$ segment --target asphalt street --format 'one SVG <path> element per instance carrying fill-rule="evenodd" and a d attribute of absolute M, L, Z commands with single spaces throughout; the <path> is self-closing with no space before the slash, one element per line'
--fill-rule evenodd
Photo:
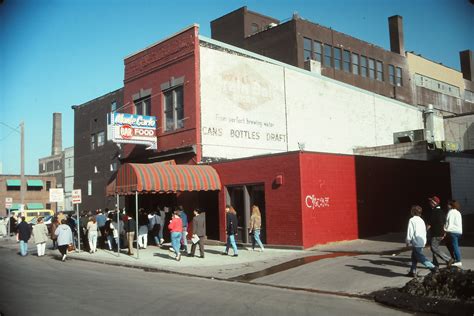
<path fill-rule="evenodd" d="M 69 260 L 64 263 L 52 257 L 47 256 L 39 258 L 33 255 L 21 257 L 12 249 L 0 248 L 0 311 L 4 316 L 23 315 L 202 315 L 403 315 L 400 311 L 387 308 L 368 300 L 284 289 L 238 282 L 222 281 L 157 272 L 147 272 L 137 269 L 112 266 L 76 260 Z"/>

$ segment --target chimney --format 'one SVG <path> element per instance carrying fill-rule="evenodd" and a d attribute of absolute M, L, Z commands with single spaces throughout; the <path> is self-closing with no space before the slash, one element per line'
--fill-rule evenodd
<path fill-rule="evenodd" d="M 463 78 L 470 81 L 473 81 L 474 74 L 474 70 L 473 53 L 471 50 L 460 51 L 460 57 L 461 71 L 463 75 Z"/>
<path fill-rule="evenodd" d="M 62 151 L 62 114 L 60 113 L 53 113 L 53 121 L 52 142 L 52 150 L 51 154 L 54 155 L 60 154 Z"/>
<path fill-rule="evenodd" d="M 390 44 L 390 48 L 392 52 L 397 53 L 404 56 L 405 54 L 404 46 L 403 27 L 403 21 L 401 16 L 397 15 L 389 17 L 389 26 Z"/>

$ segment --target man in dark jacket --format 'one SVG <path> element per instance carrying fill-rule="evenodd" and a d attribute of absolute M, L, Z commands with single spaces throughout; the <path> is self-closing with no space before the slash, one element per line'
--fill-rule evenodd
<path fill-rule="evenodd" d="M 136 224 L 135 220 L 131 217 L 126 215 L 124 217 L 124 228 L 126 233 L 128 244 L 128 255 L 133 255 L 133 243 L 136 231 Z"/>
<path fill-rule="evenodd" d="M 437 258 L 438 257 L 445 262 L 449 266 L 455 261 L 443 252 L 439 248 L 441 242 L 445 237 L 444 225 L 445 225 L 446 218 L 444 213 L 440 206 L 440 200 L 438 196 L 434 196 L 429 199 L 429 203 L 432 210 L 431 215 L 428 221 L 427 229 L 430 234 L 430 248 L 432 252 L 433 256 L 433 264 L 438 267 L 439 265 Z"/>
<path fill-rule="evenodd" d="M 26 223 L 25 218 L 23 215 L 21 218 L 21 222 L 17 227 L 18 237 L 20 244 L 20 255 L 25 257 L 28 253 L 28 239 L 29 241 L 31 235 L 31 231 L 30 227 L 28 223 Z"/>
<path fill-rule="evenodd" d="M 203 214 L 199 208 L 194 209 L 193 226 L 193 234 L 191 250 L 190 257 L 194 257 L 197 243 L 199 244 L 200 258 L 204 258 L 204 241 L 206 234 L 205 212 Z"/>

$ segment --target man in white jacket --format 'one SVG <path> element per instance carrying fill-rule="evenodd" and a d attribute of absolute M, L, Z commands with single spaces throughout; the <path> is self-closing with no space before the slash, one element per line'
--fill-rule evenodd
<path fill-rule="evenodd" d="M 407 232 L 406 241 L 407 246 L 412 246 L 411 262 L 411 266 L 410 271 L 407 276 L 412 277 L 416 277 L 416 273 L 417 263 L 419 262 L 428 268 L 432 272 L 436 272 L 438 269 L 424 256 L 422 251 L 426 244 L 426 228 L 425 223 L 421 217 L 422 212 L 422 208 L 417 205 L 411 206 L 411 214 L 412 216 L 409 221 L 408 226 Z"/>

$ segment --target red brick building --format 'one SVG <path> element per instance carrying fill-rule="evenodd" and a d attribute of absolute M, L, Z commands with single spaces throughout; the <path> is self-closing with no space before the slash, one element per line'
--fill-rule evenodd
<path fill-rule="evenodd" d="M 122 167 L 118 169 L 116 188 L 109 187 L 109 193 L 118 192 L 126 195 L 125 206 L 129 212 L 134 212 L 138 193 L 138 207 L 151 210 L 159 206 L 184 205 L 189 217 L 194 206 L 206 211 L 207 234 L 209 238 L 225 240 L 225 204 L 231 204 L 236 207 L 239 217 L 239 241 L 249 242 L 247 227 L 252 204 L 258 205 L 263 213 L 263 239 L 267 244 L 294 246 L 306 248 L 318 244 L 405 230 L 410 205 L 414 203 L 422 204 L 430 194 L 436 193 L 444 199 L 450 197 L 449 164 L 367 157 L 349 155 L 339 144 L 352 142 L 351 137 L 361 135 L 357 142 L 382 142 L 403 124 L 420 124 L 417 120 L 422 116 L 419 110 L 384 97 L 377 97 L 377 108 L 383 108 L 390 113 L 390 126 L 381 124 L 383 129 L 357 127 L 357 131 L 350 130 L 345 123 L 334 120 L 321 131 L 311 129 L 321 125 L 316 121 L 324 115 L 314 115 L 308 125 L 299 122 L 297 107 L 291 109 L 289 103 L 304 104 L 306 98 L 300 94 L 292 100 L 280 90 L 281 86 L 262 74 L 279 73 L 287 85 L 298 87 L 297 78 L 317 80 L 299 69 L 285 68 L 273 61 L 264 59 L 253 67 L 249 64 L 260 57 L 198 36 L 198 26 L 192 26 L 125 59 L 125 73 L 122 112 L 156 116 L 158 150 L 145 150 L 144 146 L 126 144 L 121 155 Z M 190 185 L 184 189 L 156 188 L 144 191 L 146 185 L 140 182 L 155 183 L 161 175 L 150 168 L 126 164 L 149 164 L 173 160 L 178 165 L 191 165 L 196 167 L 189 174 L 191 178 L 186 180 Z M 344 95 L 352 96 L 351 102 L 366 98 L 369 93 L 335 83 L 328 79 L 320 84 L 326 88 L 320 94 L 332 105 L 344 105 L 346 101 L 338 99 L 337 89 L 344 90 Z M 205 182 L 206 174 L 199 169 L 201 164 L 210 164 L 220 177 L 220 192 L 208 187 L 198 190 L 190 184 L 197 181 Z M 222 52 L 227 54 L 229 70 L 223 73 L 216 72 L 222 65 L 214 61 L 213 56 L 223 59 Z M 182 180 L 189 176 L 176 169 L 169 172 L 176 177 L 170 182 Z M 315 151 L 327 151 L 325 137 L 330 137 L 335 153 L 318 153 Z M 318 136 L 306 139 L 306 152 L 299 140 L 306 133 Z M 342 132 L 328 134 L 327 130 L 340 123 Z M 399 115 L 406 115 L 405 120 L 391 120 Z M 332 97 L 323 95 L 334 88 Z M 379 116 L 379 123 L 383 122 L 384 116 Z M 200 55 L 205 53 L 207 58 L 201 59 Z M 220 93 L 212 94 L 214 88 Z"/>

